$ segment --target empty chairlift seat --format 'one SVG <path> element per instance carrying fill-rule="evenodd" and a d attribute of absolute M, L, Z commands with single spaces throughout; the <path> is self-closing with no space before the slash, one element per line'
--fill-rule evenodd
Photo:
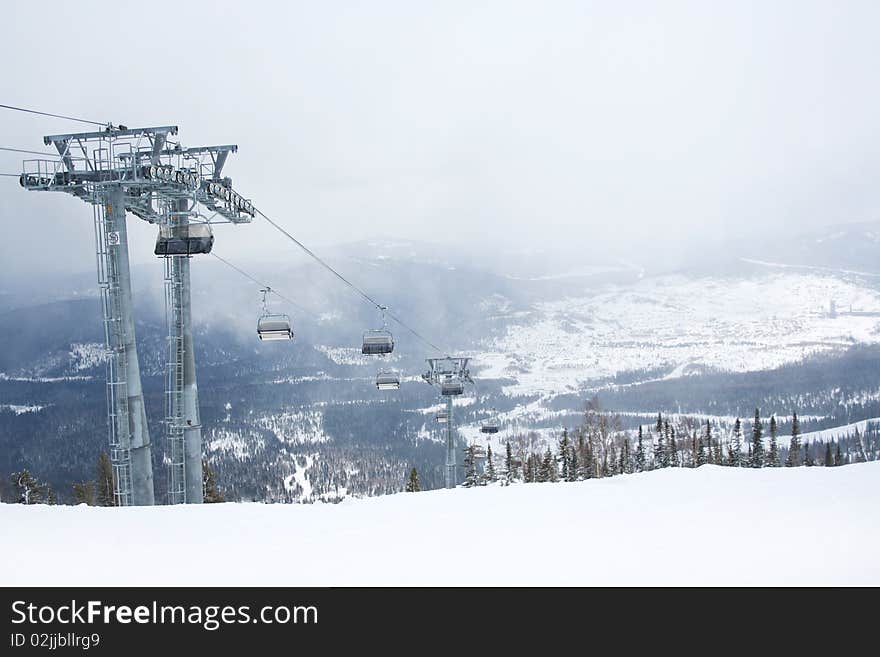
<path fill-rule="evenodd" d="M 441 410 L 436 413 L 435 418 L 438 423 L 444 424 L 448 422 L 448 412 L 445 410 Z"/>
<path fill-rule="evenodd" d="M 400 376 L 395 372 L 379 372 L 376 378 L 376 388 L 381 391 L 386 390 L 399 390 L 400 386 Z"/>
<path fill-rule="evenodd" d="M 499 427 L 497 423 L 493 421 L 489 421 L 483 423 L 481 427 L 481 432 L 485 434 L 497 434 L 499 431 Z"/>
<path fill-rule="evenodd" d="M 363 333 L 362 354 L 367 355 L 383 355 L 392 353 L 394 348 L 394 342 L 392 334 L 388 331 L 384 330 L 374 330 Z"/>
<path fill-rule="evenodd" d="M 196 254 L 210 254 L 214 241 L 214 237 L 209 225 L 199 223 L 177 226 L 161 226 L 155 248 L 155 256 L 188 256 Z"/>
<path fill-rule="evenodd" d="M 281 314 L 269 314 L 261 317 L 258 321 L 257 331 L 259 339 L 264 341 L 283 340 L 289 340 L 293 338 L 293 333 L 289 316 Z"/>

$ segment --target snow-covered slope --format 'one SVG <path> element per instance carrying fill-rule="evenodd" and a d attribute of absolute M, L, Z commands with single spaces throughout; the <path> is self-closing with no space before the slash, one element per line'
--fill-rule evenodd
<path fill-rule="evenodd" d="M 126 509 L 0 505 L 0 525 L 12 539 L 0 542 L 0 582 L 4 585 L 444 585 L 880 585 L 880 522 L 876 511 L 880 503 L 880 461 L 837 468 L 739 469 L 704 466 L 696 470 L 672 469 L 577 483 L 536 484 L 404 494 L 325 505 L 228 504 Z M 148 565 L 140 569 L 107 567 L 108 561 Z M 178 557 L 189 552 L 193 562 Z"/>

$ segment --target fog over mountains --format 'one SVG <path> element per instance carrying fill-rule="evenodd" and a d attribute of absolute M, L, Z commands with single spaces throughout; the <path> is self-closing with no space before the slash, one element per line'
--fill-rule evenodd
<path fill-rule="evenodd" d="M 630 431 L 660 412 L 711 416 L 723 430 L 737 416 L 747 417 L 758 407 L 781 418 L 781 433 L 792 411 L 804 416 L 803 430 L 822 429 L 880 416 L 880 390 L 875 375 L 880 348 L 880 224 L 845 224 L 780 240 L 760 240 L 674 255 L 641 251 L 602 257 L 583 243 L 558 252 L 493 249 L 489 243 L 458 249 L 425 242 L 378 239 L 323 249 L 322 256 L 446 352 L 470 356 L 476 385 L 455 403 L 460 443 L 486 442 L 478 428 L 494 407 L 502 429 L 491 441 L 496 450 L 515 435 L 555 443 L 563 428 L 578 425 L 585 400 L 597 393 L 602 406 L 618 413 Z M 229 499 L 310 501 L 401 491 L 410 468 L 416 466 L 426 489 L 442 485 L 443 446 L 434 411 L 440 407 L 436 391 L 419 380 L 427 356 L 438 355 L 404 328 L 391 324 L 398 346 L 385 363 L 405 375 L 400 392 L 378 393 L 373 383 L 378 361 L 360 355 L 361 332 L 382 324 L 377 312 L 317 265 L 296 255 L 285 261 L 236 260 L 232 241 L 220 230 L 215 251 L 296 303 L 273 298 L 272 307 L 293 317 L 296 337 L 292 343 L 259 343 L 254 327 L 261 308 L 258 286 L 210 255 L 193 261 L 193 299 L 200 397 L 207 454 Z M 4 281 L 0 300 L 0 474 L 28 467 L 67 496 L 71 483 L 90 477 L 98 451 L 106 444 L 102 331 L 93 273 Z M 163 377 L 165 355 L 161 260 L 134 269 L 138 343 L 153 441 L 159 499 L 164 496 Z"/>

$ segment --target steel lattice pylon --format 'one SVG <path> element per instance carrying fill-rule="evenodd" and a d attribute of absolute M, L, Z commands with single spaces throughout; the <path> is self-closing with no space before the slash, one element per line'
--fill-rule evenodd
<path fill-rule="evenodd" d="M 464 383 L 473 383 L 468 367 L 469 358 L 463 357 L 447 357 L 427 359 L 428 371 L 422 375 L 423 380 L 432 385 L 438 385 L 441 389 L 441 396 L 446 397 L 446 465 L 445 488 L 452 488 L 456 487 L 456 455 L 454 442 L 455 434 L 453 408 L 453 397 L 462 393 Z"/>
<path fill-rule="evenodd" d="M 220 177 L 228 155 L 238 150 L 234 145 L 185 148 L 169 139 L 177 134 L 177 126 L 131 129 L 109 125 L 103 131 L 47 136 L 43 143 L 56 147 L 59 159 L 25 159 L 19 183 L 28 190 L 66 192 L 93 205 L 98 277 L 106 345 L 108 428 L 116 501 L 121 506 L 154 504 L 154 494 L 150 438 L 147 423 L 135 337 L 126 222 L 126 211 L 150 223 L 173 229 L 196 223 L 249 223 L 256 212 L 251 202 L 233 191 L 231 179 Z M 166 255 L 165 269 L 168 346 L 165 423 L 168 442 L 169 502 L 199 503 L 203 500 L 201 434 L 192 332 L 189 255 Z M 205 208 L 213 214 L 205 217 L 198 208 Z"/>

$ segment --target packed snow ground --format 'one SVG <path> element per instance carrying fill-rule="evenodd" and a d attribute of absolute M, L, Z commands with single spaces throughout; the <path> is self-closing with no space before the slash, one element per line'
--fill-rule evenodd
<path fill-rule="evenodd" d="M 520 485 L 436 491 L 345 501 L 337 505 L 226 504 L 120 509 L 0 504 L 0 523 L 8 540 L 0 541 L 0 584 L 24 586 L 312 585 L 880 585 L 880 515 L 880 461 L 841 467 L 749 470 L 704 466 L 698 469 L 671 469 L 586 482 Z"/>

